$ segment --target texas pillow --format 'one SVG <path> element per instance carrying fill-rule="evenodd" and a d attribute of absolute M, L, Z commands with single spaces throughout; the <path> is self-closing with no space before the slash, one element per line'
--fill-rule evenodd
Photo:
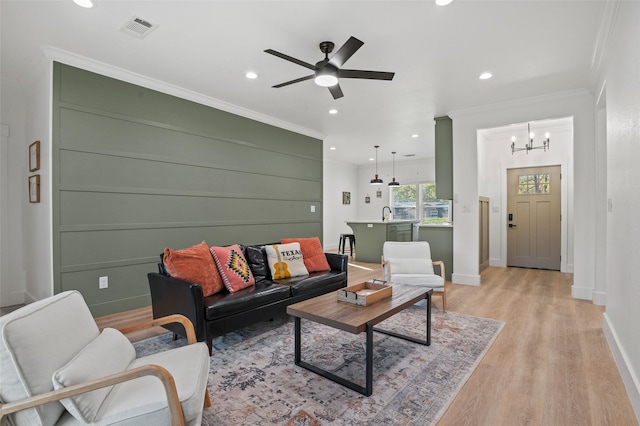
<path fill-rule="evenodd" d="M 302 252 L 300 248 L 300 244 L 296 242 L 288 244 L 275 244 L 265 246 L 271 274 L 274 280 L 284 279 L 299 276 L 307 275 L 308 272 L 304 264 Z"/>

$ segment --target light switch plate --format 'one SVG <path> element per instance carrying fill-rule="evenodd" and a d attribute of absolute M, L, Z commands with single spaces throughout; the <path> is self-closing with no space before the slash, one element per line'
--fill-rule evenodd
<path fill-rule="evenodd" d="M 99 289 L 104 289 L 108 288 L 108 276 L 101 276 L 103 277 L 99 277 Z"/>

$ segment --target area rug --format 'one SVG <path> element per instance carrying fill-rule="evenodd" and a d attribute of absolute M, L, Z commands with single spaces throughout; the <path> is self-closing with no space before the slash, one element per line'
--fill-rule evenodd
<path fill-rule="evenodd" d="M 449 312 L 434 311 L 432 317 L 432 338 L 430 346 L 420 345 L 379 333 L 374 333 L 373 380 L 373 393 L 369 398 L 294 364 L 294 334 L 293 319 L 285 317 L 230 333 L 214 340 L 208 383 L 212 406 L 204 411 L 203 425 L 310 425 L 433 425 L 439 420 L 492 344 L 504 325 L 499 321 Z M 354 335 L 302 319 L 302 359 L 348 379 L 364 385 L 364 334 Z M 414 306 L 380 323 L 377 327 L 425 339 L 425 307 Z M 183 339 L 173 342 L 170 333 L 136 343 L 138 357 L 185 344 Z"/>

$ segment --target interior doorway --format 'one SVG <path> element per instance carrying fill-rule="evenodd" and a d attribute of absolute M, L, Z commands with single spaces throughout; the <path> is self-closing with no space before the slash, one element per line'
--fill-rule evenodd
<path fill-rule="evenodd" d="M 553 166 L 507 169 L 507 266 L 555 270 L 560 270 L 561 255 L 561 166 Z"/>

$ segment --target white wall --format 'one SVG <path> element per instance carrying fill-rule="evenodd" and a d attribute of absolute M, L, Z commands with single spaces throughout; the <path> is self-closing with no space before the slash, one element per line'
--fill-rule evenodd
<path fill-rule="evenodd" d="M 485 195 L 478 192 L 478 157 L 477 130 L 503 126 L 509 124 L 572 116 L 574 120 L 574 210 L 581 213 L 575 216 L 570 208 L 567 214 L 574 217 L 574 280 L 572 291 L 574 297 L 591 299 L 594 288 L 594 278 L 595 215 L 593 207 L 595 179 L 594 171 L 595 163 L 594 109 L 593 96 L 585 89 L 483 107 L 449 113 L 453 120 L 454 193 L 454 270 L 452 276 L 452 282 L 473 285 L 480 285 L 478 258 L 479 237 L 478 220 L 478 195 Z"/>
<path fill-rule="evenodd" d="M 507 263 L 507 169 L 513 168 L 560 165 L 562 174 L 561 189 L 561 212 L 563 220 L 561 226 L 561 272 L 573 272 L 573 216 L 567 213 L 573 210 L 573 164 L 572 160 L 573 144 L 573 131 L 568 119 L 544 121 L 536 124 L 544 126 L 545 130 L 538 129 L 536 133 L 542 133 L 547 129 L 551 134 L 551 147 L 548 151 L 536 150 L 526 153 L 524 151 L 512 153 L 510 148 L 512 131 L 508 131 L 513 126 L 508 126 L 499 130 L 483 131 L 478 132 L 478 181 L 479 195 L 490 197 L 490 265 L 506 267 Z M 517 146 L 523 147 L 526 135 L 526 123 L 519 127 L 525 131 L 519 135 Z"/>
<path fill-rule="evenodd" d="M 606 311 L 604 321 L 604 329 L 638 419 L 640 419 L 640 333 L 637 328 L 640 323 L 640 265 L 638 254 L 640 250 L 640 223 L 637 212 L 640 208 L 640 195 L 638 188 L 640 177 L 640 52 L 637 45 L 640 38 L 640 2 L 618 2 L 615 6 L 619 8 L 611 36 L 608 41 L 605 62 L 599 74 L 599 87 L 606 86 L 607 195 L 611 202 L 611 211 L 607 212 L 606 231 L 607 258 Z"/>
<path fill-rule="evenodd" d="M 42 52 L 38 52 L 21 84 L 22 89 L 14 86 L 7 90 L 7 85 L 3 83 L 3 94 L 1 104 L 2 120 L 10 129 L 8 140 L 7 155 L 8 164 L 3 166 L 8 177 L 8 190 L 2 194 L 2 203 L 8 205 L 6 219 L 2 216 L 3 228 L 2 242 L 8 241 L 8 246 L 3 247 L 1 283 L 2 305 L 35 301 L 53 295 L 53 285 L 51 209 L 51 153 L 52 61 L 46 58 Z M 28 147 L 36 140 L 40 140 L 40 170 L 29 172 L 28 161 Z M 28 177 L 34 174 L 40 174 L 40 203 L 29 203 L 28 192 Z"/>
<path fill-rule="evenodd" d="M 7 306 L 24 303 L 25 299 L 26 281 L 23 259 L 24 243 L 22 236 L 23 226 L 23 214 L 27 191 L 27 179 L 29 175 L 27 150 L 29 145 L 25 143 L 25 110 L 23 93 L 3 86 L 0 104 L 0 114 L 5 134 L 2 138 L 2 153 L 0 163 L 0 177 L 1 181 L 0 204 L 2 213 L 0 215 L 0 306 Z"/>
<path fill-rule="evenodd" d="M 36 60 L 37 65 L 33 66 L 33 74 L 27 77 L 26 130 L 26 150 L 29 144 L 36 140 L 40 140 L 41 161 L 40 176 L 40 203 L 32 204 L 26 202 L 25 221 L 29 226 L 25 228 L 25 248 L 24 259 L 26 278 L 26 300 L 39 300 L 53 295 L 53 283 L 52 212 L 52 167 L 51 151 L 52 137 L 52 110 L 53 62 L 42 54 Z M 26 199 L 27 191 L 23 191 Z"/>
<path fill-rule="evenodd" d="M 351 228 L 344 222 L 357 219 L 357 201 L 359 198 L 358 194 L 357 175 L 357 166 L 346 163 L 324 159 L 323 165 L 323 246 L 325 250 L 338 249 L 339 237 L 341 233 L 352 233 Z M 351 193 L 351 203 L 347 205 L 342 204 L 342 193 L 346 191 Z"/>

